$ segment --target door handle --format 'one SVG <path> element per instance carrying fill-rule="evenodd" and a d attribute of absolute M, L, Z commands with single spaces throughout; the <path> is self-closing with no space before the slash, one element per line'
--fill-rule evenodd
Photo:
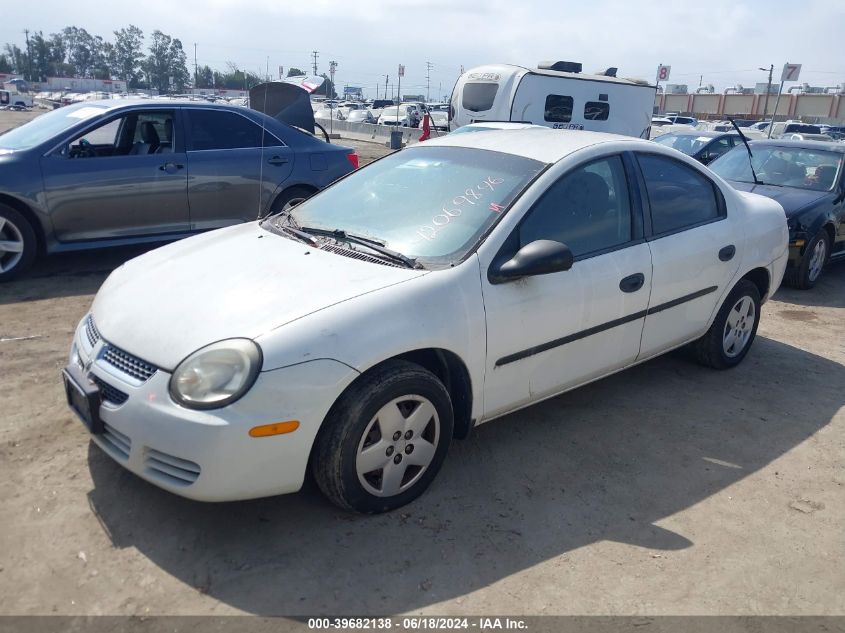
<path fill-rule="evenodd" d="M 170 162 L 163 164 L 158 167 L 159 170 L 164 171 L 168 173 L 175 173 L 177 170 L 185 168 L 183 164 L 177 164 Z"/>
<path fill-rule="evenodd" d="M 285 164 L 289 162 L 287 158 L 285 158 L 277 156 L 273 156 L 272 158 L 268 159 L 268 163 L 272 165 L 280 165 Z"/>
<path fill-rule="evenodd" d="M 719 251 L 718 256 L 721 261 L 726 262 L 732 259 L 736 252 L 736 247 L 733 245 L 729 245 L 724 247 Z"/>
<path fill-rule="evenodd" d="M 640 273 L 634 274 L 623 278 L 620 282 L 619 287 L 621 291 L 628 293 L 636 292 L 643 287 L 645 279 L 644 274 Z"/>

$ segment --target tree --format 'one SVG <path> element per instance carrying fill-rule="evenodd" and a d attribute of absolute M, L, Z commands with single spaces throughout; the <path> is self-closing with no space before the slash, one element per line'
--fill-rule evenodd
<path fill-rule="evenodd" d="M 143 30 L 131 24 L 129 27 L 114 31 L 115 40 L 111 52 L 110 66 L 115 77 L 125 81 L 128 88 L 136 88 L 140 86 L 142 75 L 142 65 L 144 58 L 142 47 L 143 41 Z"/>
<path fill-rule="evenodd" d="M 12 65 L 7 55 L 3 53 L 0 53 L 0 73 L 11 73 L 13 69 L 12 70 Z"/>
<path fill-rule="evenodd" d="M 292 67 L 288 70 L 287 77 L 296 76 L 301 76 L 306 74 L 305 72 L 300 69 L 295 67 Z"/>
<path fill-rule="evenodd" d="M 172 88 L 178 91 L 183 91 L 189 80 L 189 74 L 187 69 L 186 56 L 180 40 L 171 37 L 156 29 L 152 35 L 152 41 L 149 47 L 149 54 L 143 66 L 148 78 L 150 86 L 161 92 L 167 92 Z"/>
<path fill-rule="evenodd" d="M 102 56 L 103 39 L 98 36 L 93 36 L 84 29 L 73 26 L 62 30 L 62 37 L 66 51 L 68 63 L 73 66 L 75 76 L 84 78 L 93 77 L 96 71 L 102 71 L 104 64 Z"/>
<path fill-rule="evenodd" d="M 207 65 L 203 66 L 199 66 L 197 70 L 196 88 L 207 89 L 211 89 L 215 88 L 215 72 Z"/>
<path fill-rule="evenodd" d="M 5 46 L 5 57 L 7 57 L 12 68 L 11 72 L 19 74 L 24 74 L 28 67 L 28 62 L 29 60 L 26 52 L 16 45 L 7 43 Z"/>

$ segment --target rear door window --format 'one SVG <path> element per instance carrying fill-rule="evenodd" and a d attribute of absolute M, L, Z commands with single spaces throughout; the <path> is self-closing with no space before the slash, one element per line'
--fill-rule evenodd
<path fill-rule="evenodd" d="M 239 114 L 220 110 L 191 109 L 188 113 L 191 144 L 191 149 L 195 151 L 210 150 L 223 150 L 245 148 L 262 147 L 262 136 L 264 146 L 274 146 L 283 145 L 273 135 L 254 122 Z"/>
<path fill-rule="evenodd" d="M 493 106 L 498 87 L 498 83 L 487 83 L 467 83 L 464 87 L 463 92 L 462 105 L 464 109 L 474 112 L 480 112 L 490 110 Z"/>
<path fill-rule="evenodd" d="M 656 235 L 666 234 L 694 227 L 717 219 L 724 216 L 724 205 L 715 185 L 707 178 L 696 170 L 676 160 L 667 157 L 650 154 L 638 154 L 637 158 L 644 178 L 651 211 L 652 233 Z"/>
<path fill-rule="evenodd" d="M 573 105 L 573 99 L 571 96 L 559 95 L 547 95 L 545 102 L 544 120 L 548 122 L 570 122 L 572 117 Z"/>

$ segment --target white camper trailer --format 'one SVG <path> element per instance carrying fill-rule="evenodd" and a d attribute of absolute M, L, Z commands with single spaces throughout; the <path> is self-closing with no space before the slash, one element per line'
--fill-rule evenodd
<path fill-rule="evenodd" d="M 541 62 L 536 69 L 507 64 L 486 65 L 471 69 L 460 76 L 452 93 L 450 130 L 473 122 L 507 121 L 528 122 L 558 129 L 570 129 L 599 131 L 648 138 L 657 87 L 644 81 L 616 77 L 616 68 L 609 68 L 601 74 L 585 74 L 581 72 L 581 64 L 573 62 Z"/>

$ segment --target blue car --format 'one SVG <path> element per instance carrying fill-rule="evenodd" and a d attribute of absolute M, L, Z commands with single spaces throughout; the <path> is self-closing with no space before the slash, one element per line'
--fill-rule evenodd
<path fill-rule="evenodd" d="M 200 102 L 165 100 L 112 100 L 84 102 L 56 109 L 0 136 L 0 282 L 21 274 L 39 254 L 171 240 L 233 224 L 256 220 L 305 198 L 358 167 L 358 157 L 352 149 L 327 143 L 310 133 L 250 108 Z"/>

